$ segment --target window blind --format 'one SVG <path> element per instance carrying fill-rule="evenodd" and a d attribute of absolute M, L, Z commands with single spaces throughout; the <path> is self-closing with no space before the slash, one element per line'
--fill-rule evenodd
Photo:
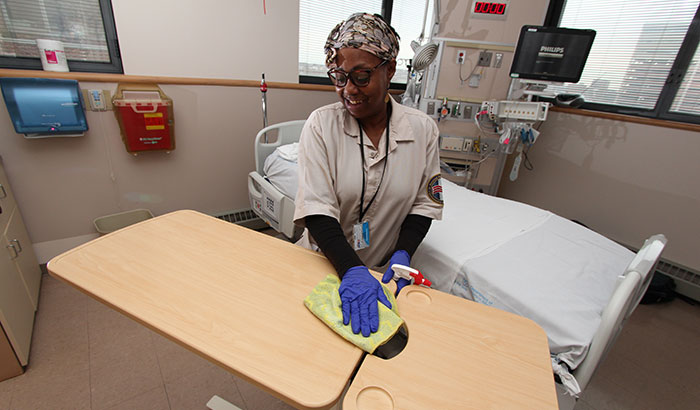
<path fill-rule="evenodd" d="M 327 36 L 336 25 L 354 13 L 359 12 L 366 12 L 372 14 L 381 14 L 382 0 L 359 0 L 351 2 L 344 0 L 300 0 L 299 27 L 299 75 L 325 77 L 327 71 L 323 49 Z M 392 17 L 391 24 L 400 36 L 400 49 L 397 58 L 397 72 L 392 82 L 406 83 L 407 77 L 407 64 L 414 54 L 410 44 L 412 40 L 417 40 L 423 28 L 423 23 L 426 1 L 429 1 L 425 38 L 429 38 L 433 11 L 433 0 L 394 0 L 392 6 Z"/>
<path fill-rule="evenodd" d="M 566 0 L 559 26 L 571 28 L 594 29 L 597 33 L 591 52 L 579 83 L 552 88 L 559 92 L 573 92 L 583 94 L 587 102 L 624 106 L 650 110 L 654 108 L 664 84 L 698 6 L 699 0 L 629 0 L 612 2 L 608 0 Z M 686 84 L 688 90 L 698 89 L 696 74 L 694 84 Z M 679 102 L 679 109 L 686 109 L 683 103 Z"/>
<path fill-rule="evenodd" d="M 339 23 L 355 12 L 365 12 L 373 14 L 381 14 L 382 0 L 358 0 L 350 2 L 345 0 L 299 0 L 299 75 L 326 77 L 326 72 L 324 46 L 329 33 Z"/>
<path fill-rule="evenodd" d="M 110 62 L 110 59 L 99 0 L 0 0 L 0 56 L 9 57 L 39 57 L 38 49 L 35 40 L 40 39 L 58 40 L 63 42 L 67 59 L 75 61 L 102 62 Z"/>

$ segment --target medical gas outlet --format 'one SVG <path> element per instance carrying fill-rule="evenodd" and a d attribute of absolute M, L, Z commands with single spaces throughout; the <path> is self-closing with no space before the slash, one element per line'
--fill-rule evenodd
<path fill-rule="evenodd" d="M 533 102 L 511 101 L 504 100 L 502 101 L 484 101 L 481 106 L 481 111 L 485 111 L 491 120 L 504 120 L 508 119 L 512 120 L 531 121 L 545 121 L 547 117 L 548 111 L 551 104 L 544 102 Z"/>
<path fill-rule="evenodd" d="M 457 53 L 456 64 L 460 65 L 464 64 L 464 63 L 466 56 L 466 50 L 457 50 Z"/>
<path fill-rule="evenodd" d="M 473 116 L 480 109 L 480 104 L 456 100 L 442 99 L 421 99 L 418 108 L 434 119 L 440 119 L 440 121 L 467 121 L 471 122 L 474 120 Z"/>
<path fill-rule="evenodd" d="M 438 121 L 439 121 L 447 117 L 447 116 L 450 112 L 450 108 L 448 106 L 448 101 L 446 97 L 443 101 L 438 114 Z"/>

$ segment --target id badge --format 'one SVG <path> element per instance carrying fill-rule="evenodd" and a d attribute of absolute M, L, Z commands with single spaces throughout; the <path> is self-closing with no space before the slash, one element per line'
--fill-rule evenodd
<path fill-rule="evenodd" d="M 370 243 L 369 232 L 369 221 L 358 223 L 353 226 L 353 244 L 354 250 L 358 250 L 363 249 L 369 247 Z"/>

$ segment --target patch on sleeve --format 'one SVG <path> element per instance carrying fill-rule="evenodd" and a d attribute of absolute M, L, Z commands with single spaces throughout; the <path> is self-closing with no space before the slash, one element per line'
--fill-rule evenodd
<path fill-rule="evenodd" d="M 444 203 L 443 198 L 443 192 L 441 182 L 441 177 L 439 173 L 430 179 L 427 184 L 427 193 L 429 198 L 433 201 L 441 205 L 445 204 Z"/>

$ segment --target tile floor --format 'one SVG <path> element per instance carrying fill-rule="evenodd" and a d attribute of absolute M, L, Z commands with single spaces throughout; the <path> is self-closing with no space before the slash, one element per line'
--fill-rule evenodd
<path fill-rule="evenodd" d="M 288 405 L 212 364 L 165 338 L 44 273 L 42 279 L 39 310 L 36 315 L 29 364 L 24 374 L 0 383 L 0 410 L 65 410 L 91 409 L 128 410 L 206 409 L 206 403 L 215 394 L 243 409 L 292 409 Z"/>
<path fill-rule="evenodd" d="M 206 402 L 215 394 L 244 409 L 289 409 L 286 404 L 206 361 L 198 356 L 51 277 L 43 274 L 39 309 L 36 318 L 30 362 L 25 374 L 0 383 L 0 410 L 117 409 L 159 410 L 164 409 L 205 409 Z M 589 387 L 577 404 L 576 410 L 636 409 L 700 409 L 700 306 L 676 300 L 668 304 L 640 306 L 634 313 L 608 358 L 593 378 Z"/>
<path fill-rule="evenodd" d="M 594 375 L 591 382 L 576 406 L 576 410 L 632 409 L 637 410 L 683 410 L 700 409 L 700 304 L 687 302 L 677 299 L 666 304 L 650 305 L 640 305 L 630 318 L 608 356 Z"/>

